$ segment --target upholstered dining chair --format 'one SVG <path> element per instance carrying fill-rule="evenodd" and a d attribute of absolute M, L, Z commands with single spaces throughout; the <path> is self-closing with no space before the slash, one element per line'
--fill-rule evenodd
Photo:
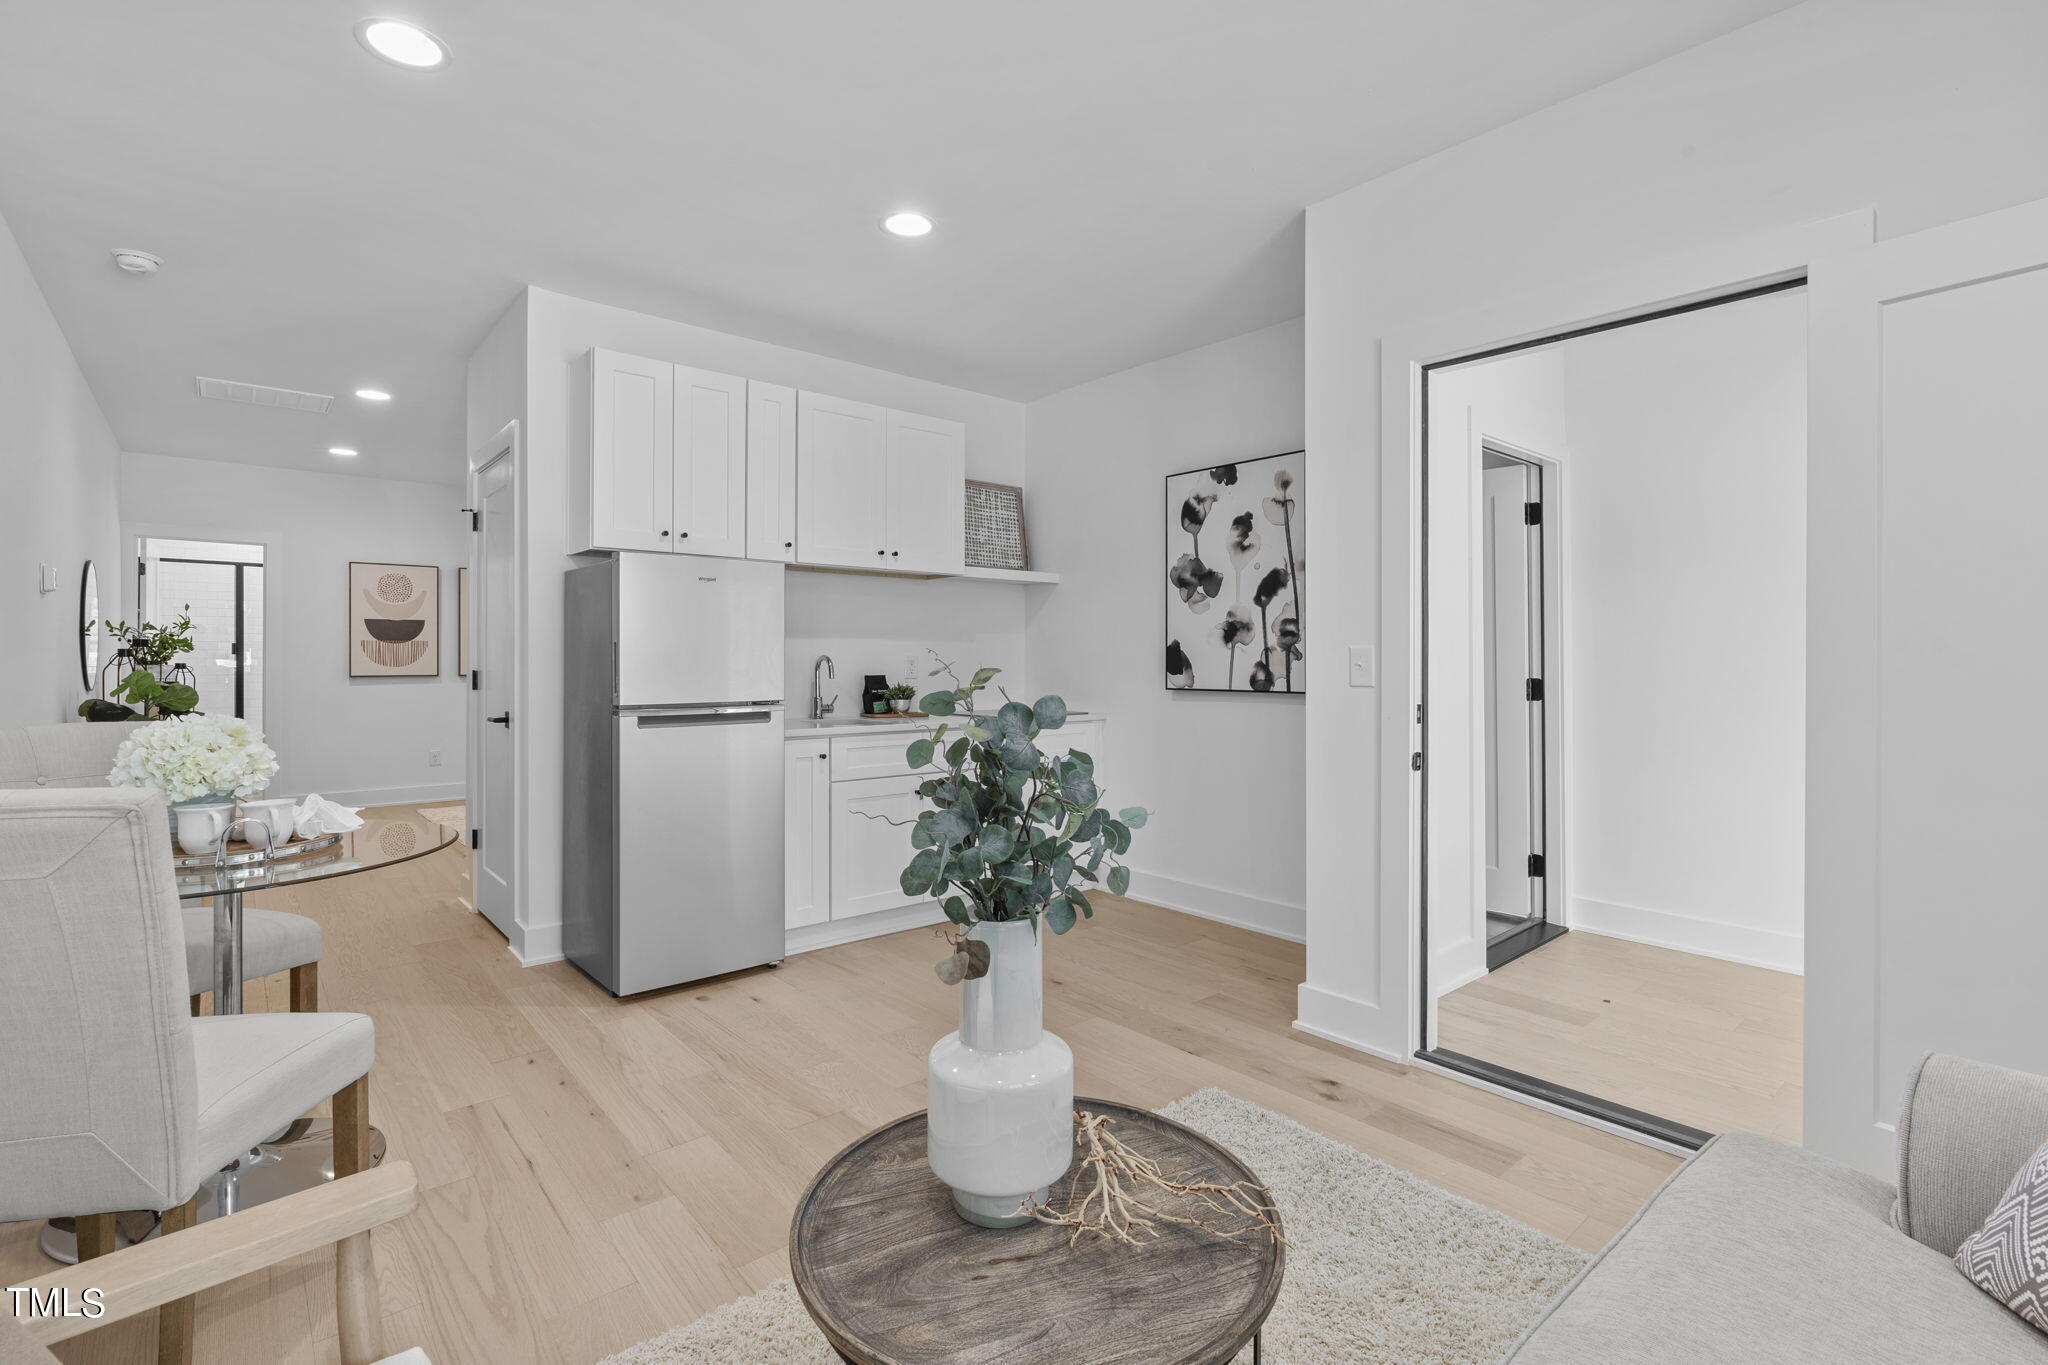
<path fill-rule="evenodd" d="M 363 1014 L 278 1012 L 194 1018 L 189 1013 L 182 919 L 176 901 L 165 800 L 155 790 L 82 789 L 0 792 L 0 1096 L 0 1222 L 71 1215 L 81 1261 L 114 1251 L 116 1211 L 160 1210 L 171 1247 L 192 1222 L 200 1182 L 330 1097 L 334 1100 L 334 1173 L 341 1179 L 369 1166 L 367 1080 L 374 1054 L 373 1023 Z M 160 1360 L 190 1361 L 193 1302 L 188 1296 L 159 1310 Z M 371 1254 L 367 1231 L 340 1244 L 337 1277 L 366 1303 Z M 344 1361 L 375 1360 L 377 1322 L 342 1315 L 339 1327 Z"/>
<path fill-rule="evenodd" d="M 0 790 L 42 790 L 105 786 L 119 748 L 141 722 L 81 722 L 0 729 Z M 319 923 L 304 916 L 246 905 L 243 912 L 243 977 L 253 979 L 288 971 L 291 1010 L 318 1010 L 318 966 L 323 950 Z M 198 906 L 182 909 L 187 974 L 193 988 L 191 1013 L 198 1014 L 200 999 L 211 991 L 213 951 L 212 910 Z"/>

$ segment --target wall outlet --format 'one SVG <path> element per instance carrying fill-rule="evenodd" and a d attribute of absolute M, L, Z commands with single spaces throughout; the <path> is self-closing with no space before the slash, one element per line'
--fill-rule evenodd
<path fill-rule="evenodd" d="M 437 748 L 428 750 L 428 756 L 427 760 L 428 766 L 442 766 L 442 750 Z"/>
<path fill-rule="evenodd" d="M 1367 646 L 1352 646 L 1349 651 L 1349 685 L 1353 687 L 1372 687 L 1376 685 L 1376 664 L 1374 648 Z"/>

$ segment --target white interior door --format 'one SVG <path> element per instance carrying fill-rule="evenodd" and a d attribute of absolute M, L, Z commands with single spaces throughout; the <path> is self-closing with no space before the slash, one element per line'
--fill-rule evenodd
<path fill-rule="evenodd" d="M 2048 200 L 1907 236 L 1815 263 L 1810 273 L 1809 680 L 1808 718 L 1805 1144 L 1879 1174 L 1891 1172 L 1894 1118 L 1910 1069 L 1923 1050 L 1943 1050 L 2035 1072 L 2048 1072 L 2041 966 L 2048 952 L 2035 850 L 2048 823 L 2048 786 L 2040 779 L 2048 726 L 2039 691 L 2048 673 L 2048 632 L 2041 628 L 2040 506 L 2048 505 L 2048 389 Z"/>
<path fill-rule="evenodd" d="M 674 369 L 673 549 L 681 553 L 744 558 L 747 547 L 747 383 L 741 378 L 678 366 Z"/>
<path fill-rule="evenodd" d="M 598 348 L 590 353 L 592 406 L 589 540 L 593 548 L 629 550 L 669 550 L 673 548 L 675 402 L 675 365 Z"/>
<path fill-rule="evenodd" d="M 887 567 L 888 506 L 889 492 L 886 479 L 886 409 L 804 391 L 798 397 L 798 560 L 803 563 L 875 569 Z"/>
<path fill-rule="evenodd" d="M 957 573 L 964 565 L 964 506 L 965 428 L 963 423 L 893 411 L 888 414 L 888 485 L 889 549 L 888 568 L 924 572 Z"/>
<path fill-rule="evenodd" d="M 476 476 L 478 527 L 476 553 L 480 569 L 472 574 L 474 644 L 476 651 L 478 704 L 483 721 L 477 728 L 479 789 L 469 794 L 471 826 L 478 831 L 478 848 L 473 861 L 473 883 L 477 909 L 510 938 L 515 915 L 514 890 L 518 849 L 514 749 L 510 723 L 494 723 L 489 718 L 511 716 L 517 639 L 515 582 L 513 458 L 508 451 L 484 467 Z"/>
<path fill-rule="evenodd" d="M 746 555 L 750 558 L 793 563 L 797 536 L 797 424 L 796 391 L 785 386 L 749 380 L 746 387 L 747 509 Z"/>
<path fill-rule="evenodd" d="M 1523 919 L 1538 913 L 1528 858 L 1535 852 L 1537 705 L 1526 694 L 1528 679 L 1540 676 L 1540 634 L 1535 628 L 1540 562 L 1532 552 L 1532 529 L 1525 520 L 1525 507 L 1536 500 L 1533 469 L 1526 464 L 1487 453 L 1481 479 L 1485 736 L 1482 750 L 1487 798 L 1483 839 L 1485 904 L 1488 912 Z"/>

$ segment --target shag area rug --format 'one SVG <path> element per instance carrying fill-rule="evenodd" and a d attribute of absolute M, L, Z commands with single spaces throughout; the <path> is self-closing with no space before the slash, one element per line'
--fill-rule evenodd
<path fill-rule="evenodd" d="M 1583 1252 L 1250 1102 L 1212 1087 L 1160 1111 L 1230 1147 L 1269 1185 L 1283 1214 L 1290 1246 L 1283 1286 L 1264 1329 L 1264 1360 L 1275 1365 L 1333 1365 L 1357 1361 L 1396 1365 L 1493 1365 L 1588 1259 Z M 600 1365 L 836 1365 L 788 1279 L 610 1357 Z"/>

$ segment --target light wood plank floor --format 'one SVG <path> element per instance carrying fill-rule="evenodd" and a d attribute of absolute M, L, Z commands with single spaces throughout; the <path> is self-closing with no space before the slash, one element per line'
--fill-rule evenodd
<path fill-rule="evenodd" d="M 371 1116 L 422 1178 L 421 1207 L 374 1238 L 389 1350 L 421 1344 L 439 1365 L 583 1365 L 786 1275 L 786 1221 L 803 1184 L 838 1149 L 872 1127 L 922 1106 L 925 1051 L 956 1022 L 957 994 L 932 976 L 940 941 L 927 929 L 801 955 L 783 966 L 618 1002 L 564 963 L 522 971 L 486 922 L 466 909 L 468 853 L 458 847 L 404 866 L 261 898 L 323 922 L 325 1006 L 371 1013 L 378 1029 Z M 1673 1158 L 1425 1072 L 1391 1065 L 1291 1030 L 1302 948 L 1147 905 L 1104 897 L 1097 916 L 1048 950 L 1048 1023 L 1073 1045 L 1081 1091 L 1156 1107 L 1205 1086 L 1220 1086 L 1585 1248 L 1599 1247 L 1677 1165 Z M 336 1359 L 329 1257 L 314 1254 L 203 1296 L 197 1314 L 199 1360 L 254 1365 L 326 1365 Z M 148 1319 L 91 1333 L 62 1348 L 70 1362 L 146 1362 Z M 31 1225 L 0 1226 L 0 1273 L 8 1284 L 41 1266 Z M 284 1008 L 282 977 L 251 986 L 251 1008 Z"/>
<path fill-rule="evenodd" d="M 1439 1003 L 1437 1045 L 1713 1132 L 1748 1131 L 1796 1142 L 1800 1135 L 1802 1093 L 1802 977 L 1585 932 L 1571 932 L 1454 991 Z"/>

